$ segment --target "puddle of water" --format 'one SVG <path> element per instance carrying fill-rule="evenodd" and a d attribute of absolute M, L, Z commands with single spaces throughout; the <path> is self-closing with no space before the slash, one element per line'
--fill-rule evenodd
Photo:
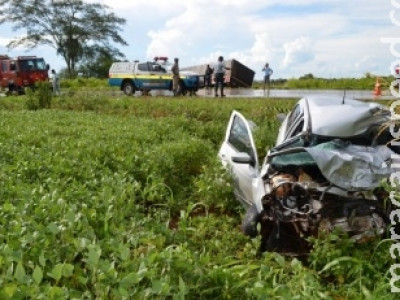
<path fill-rule="evenodd" d="M 391 100 L 395 98 L 390 95 L 384 95 L 379 97 L 375 97 L 372 91 L 364 90 L 349 90 L 345 91 L 337 90 L 311 90 L 305 89 L 297 90 L 271 89 L 269 93 L 260 89 L 251 89 L 237 88 L 233 89 L 229 88 L 225 88 L 224 93 L 229 97 L 246 97 L 253 98 L 259 97 L 264 98 L 301 98 L 307 96 L 313 96 L 317 95 L 330 96 L 341 97 L 346 96 L 346 98 L 355 99 L 368 99 Z M 203 89 L 199 91 L 198 90 L 197 95 L 201 96 L 205 96 L 214 97 L 214 89 Z"/>

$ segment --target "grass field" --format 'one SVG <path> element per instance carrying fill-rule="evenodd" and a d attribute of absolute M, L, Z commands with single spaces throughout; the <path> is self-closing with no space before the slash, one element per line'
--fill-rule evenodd
<path fill-rule="evenodd" d="M 390 292 L 390 265 L 396 262 L 390 257 L 389 248 L 392 242 L 388 239 L 360 245 L 334 234 L 314 240 L 314 249 L 306 262 L 272 253 L 256 256 L 259 239 L 249 239 L 240 232 L 240 222 L 244 209 L 233 200 L 230 178 L 221 168 L 216 156 L 224 135 L 231 111 L 235 108 L 259 125 L 255 135 L 260 159 L 274 142 L 279 124 L 275 117 L 278 112 L 288 112 L 295 100 L 236 99 L 174 98 L 169 97 L 113 98 L 89 94 L 85 96 L 66 95 L 51 99 L 51 109 L 27 110 L 28 96 L 0 98 L 0 299 L 377 299 L 396 299 Z"/>

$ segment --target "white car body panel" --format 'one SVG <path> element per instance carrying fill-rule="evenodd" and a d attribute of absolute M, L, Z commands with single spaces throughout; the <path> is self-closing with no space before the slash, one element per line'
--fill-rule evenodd
<path fill-rule="evenodd" d="M 370 125 L 374 123 L 381 122 L 385 119 L 385 116 L 381 114 L 382 110 L 382 106 L 377 103 L 360 103 L 359 101 L 346 99 L 342 104 L 338 103 L 340 99 L 325 98 L 320 98 L 316 99 L 312 98 L 307 100 L 313 113 L 312 126 L 313 135 L 314 134 L 325 136 L 331 136 L 344 138 L 363 134 Z M 347 125 L 353 122 L 353 126 L 349 126 Z"/>
<path fill-rule="evenodd" d="M 234 182 L 234 190 L 235 196 L 244 206 L 250 206 L 253 202 L 254 194 L 253 190 L 259 180 L 259 166 L 256 149 L 251 130 L 251 125 L 238 111 L 233 111 L 230 118 L 229 124 L 227 128 L 226 134 L 218 155 L 222 162 L 222 164 L 230 169 Z M 253 165 L 246 163 L 235 163 L 233 160 L 236 154 L 237 156 L 243 155 L 244 153 L 235 147 L 230 141 L 233 135 L 239 134 L 237 126 L 238 121 L 242 125 L 239 129 L 244 130 L 240 133 L 247 137 L 247 146 L 254 152 L 254 163 Z"/>
<path fill-rule="evenodd" d="M 234 192 L 236 197 L 246 208 L 241 227 L 244 234 L 252 238 L 261 235 L 260 251 L 275 251 L 290 255 L 303 255 L 312 249 L 307 237 L 316 236 L 321 232 L 331 232 L 336 229 L 344 231 L 356 241 L 367 241 L 371 238 L 385 233 L 389 225 L 390 206 L 386 205 L 388 194 L 380 184 L 392 175 L 393 162 L 399 160 L 400 147 L 389 130 L 395 125 L 394 131 L 398 133 L 400 127 L 399 122 L 393 124 L 389 109 L 376 103 L 329 97 L 313 97 L 301 99 L 286 117 L 280 115 L 281 124 L 275 146 L 268 151 L 260 170 L 258 165 L 256 149 L 252 134 L 252 122 L 247 120 L 237 110 L 232 113 L 223 143 L 219 152 L 219 156 L 224 166 L 230 171 L 234 181 Z"/>
<path fill-rule="evenodd" d="M 328 97 L 301 98 L 293 110 L 286 116 L 281 125 L 278 134 L 275 147 L 287 145 L 296 140 L 300 134 L 310 133 L 327 137 L 347 137 L 356 136 L 365 132 L 369 125 L 381 122 L 387 118 L 387 114 L 382 113 L 384 107 L 376 103 L 372 103 L 366 104 L 360 101 Z M 268 173 L 269 167 L 268 160 L 269 152 L 260 170 L 257 162 L 255 166 L 243 163 L 236 163 L 231 159 L 240 153 L 240 152 L 228 142 L 231 135 L 233 120 L 237 117 L 241 119 L 246 126 L 253 151 L 256 153 L 255 145 L 253 139 L 251 121 L 246 120 L 244 116 L 237 111 L 233 111 L 228 125 L 224 141 L 219 152 L 219 156 L 224 166 L 229 168 L 234 179 L 234 192 L 239 201 L 247 207 L 253 203 L 256 205 L 258 212 L 262 212 L 262 199 L 265 194 L 269 193 L 269 186 L 265 184 L 262 178 Z M 387 176 L 388 170 L 384 169 L 379 176 Z M 339 159 L 338 165 L 345 164 L 345 158 Z M 329 162 L 327 165 L 325 174 L 329 174 Z M 331 172 L 331 176 L 337 176 L 336 172 Z M 354 120 L 354 126 L 347 126 Z M 385 152 L 383 156 L 386 160 L 388 154 Z M 313 153 L 312 148 L 308 152 Z M 351 183 L 355 186 L 355 181 Z M 296 111 L 297 105 L 299 109 Z M 312 111 L 312 119 L 310 111 Z"/>

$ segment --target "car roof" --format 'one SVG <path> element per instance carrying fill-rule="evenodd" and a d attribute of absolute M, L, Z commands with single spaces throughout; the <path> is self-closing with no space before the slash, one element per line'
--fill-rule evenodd
<path fill-rule="evenodd" d="M 110 71 L 115 72 L 127 72 L 129 73 L 134 68 L 135 62 L 115 62 L 111 65 L 110 70 Z"/>
<path fill-rule="evenodd" d="M 373 125 L 380 124 L 388 120 L 388 116 L 390 112 L 386 107 L 377 103 L 374 103 L 339 97 L 325 96 L 312 96 L 303 98 L 298 102 L 303 107 L 303 111 L 309 116 L 308 120 L 311 127 L 311 132 L 317 135 L 333 137 L 348 137 L 357 136 L 363 134 Z"/>

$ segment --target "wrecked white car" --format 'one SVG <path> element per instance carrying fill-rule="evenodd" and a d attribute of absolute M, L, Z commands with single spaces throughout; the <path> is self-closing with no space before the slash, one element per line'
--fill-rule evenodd
<path fill-rule="evenodd" d="M 301 99 L 287 116 L 280 116 L 282 121 L 275 147 L 269 150 L 260 168 L 252 132 L 254 124 L 237 111 L 232 112 L 225 138 L 218 155 L 223 164 L 230 170 L 233 177 L 235 197 L 246 207 L 247 211 L 242 223 L 242 228 L 245 234 L 252 237 L 261 235 L 260 251 L 274 251 L 290 255 L 300 255 L 308 253 L 310 248 L 307 238 L 311 236 L 317 236 L 320 231 L 330 232 L 338 228 L 359 241 L 385 233 L 389 222 L 388 193 L 381 187 L 382 181 L 387 180 L 391 173 L 391 161 L 398 151 L 390 142 L 392 138 L 389 130 L 390 110 L 378 104 L 342 98 L 322 97 L 310 97 Z"/>

